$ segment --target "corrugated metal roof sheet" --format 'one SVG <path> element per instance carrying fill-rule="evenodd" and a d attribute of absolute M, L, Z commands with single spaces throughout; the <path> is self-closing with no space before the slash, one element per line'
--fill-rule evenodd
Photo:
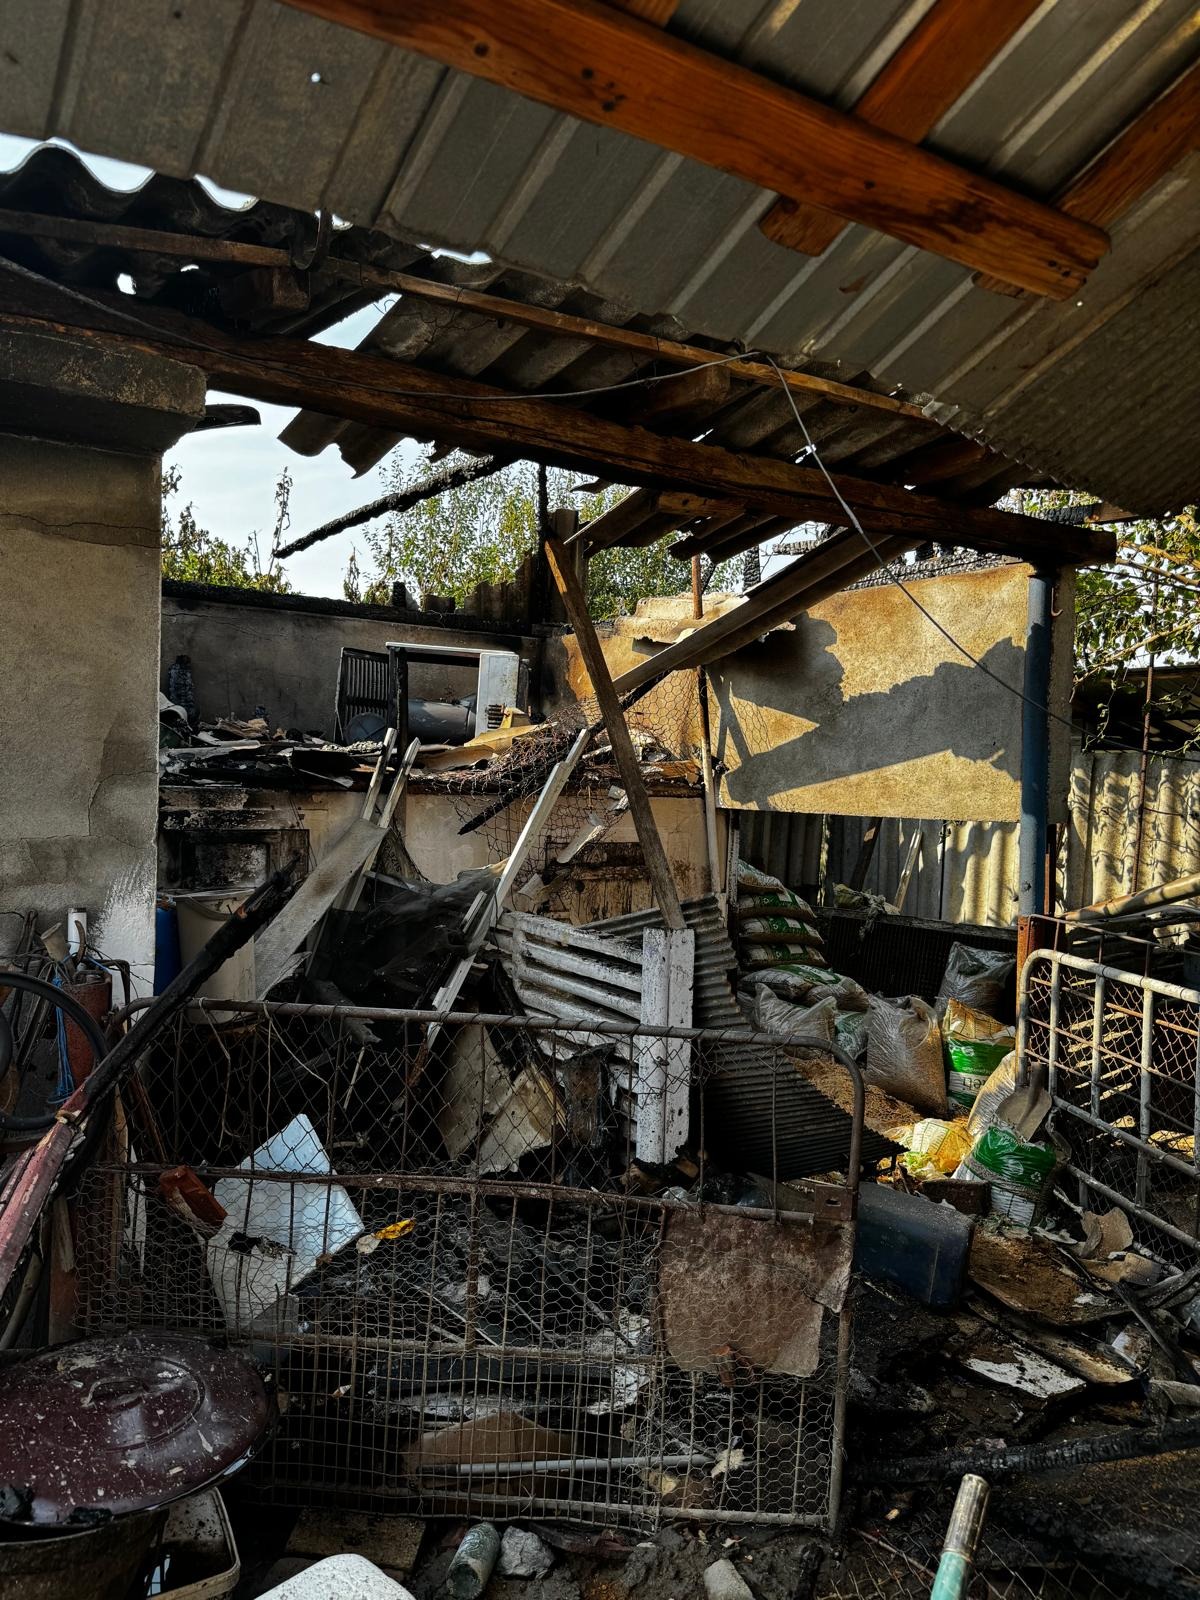
<path fill-rule="evenodd" d="M 1164 510 L 1196 496 L 1198 468 L 1186 445 L 1187 414 L 1172 380 L 1196 372 L 1198 318 L 1190 263 L 1171 273 L 1196 248 L 1194 163 L 1165 178 L 1114 226 L 1114 249 L 1088 281 L 1077 305 L 1014 300 L 974 287 L 965 269 L 855 225 L 816 261 L 770 243 L 756 226 L 773 199 L 763 191 L 613 131 L 579 123 L 492 86 L 266 0 L 210 0 L 152 9 L 136 0 L 49 0 L 41 8 L 9 7 L 0 21 L 0 77 L 7 130 L 37 137 L 62 134 L 83 147 L 185 177 L 201 171 L 222 184 L 304 209 L 316 208 L 572 283 L 647 314 L 670 313 L 704 335 L 817 359 L 938 399 L 941 419 L 1021 452 L 1037 466 L 1136 510 Z M 930 146 L 1035 193 L 1050 194 L 1195 59 L 1200 40 L 1193 0 L 1047 0 L 931 133 Z M 672 30 L 804 90 L 848 106 L 928 8 L 925 0 L 682 0 Z M 1142 285 L 1162 279 L 1152 312 L 1139 307 Z M 1138 337 L 1151 316 L 1157 342 Z"/>
<path fill-rule="evenodd" d="M 663 370 L 655 354 L 606 347 L 590 339 L 530 329 L 490 315 L 404 293 L 363 341 L 366 347 L 438 372 L 487 380 L 512 391 L 591 390 Z M 238 210 L 218 204 L 200 183 L 155 176 L 134 192 L 109 190 L 72 152 L 43 146 L 12 173 L 0 174 L 0 208 L 271 246 L 303 261 L 313 256 L 318 234 L 314 214 L 261 201 Z M 372 293 L 314 267 L 309 279 L 311 305 L 304 311 L 279 307 L 225 315 L 223 293 L 245 270 L 237 263 L 131 251 L 126 248 L 6 231 L 0 221 L 0 254 L 75 288 L 114 291 L 123 273 L 131 273 L 138 296 L 155 305 L 186 311 L 243 333 L 247 314 L 255 331 L 310 336 L 369 302 Z M 936 490 L 945 498 L 991 498 L 1030 475 L 1022 465 L 959 438 L 931 419 L 829 401 L 820 394 L 800 394 L 796 404 L 828 462 L 892 481 L 922 481 L 925 471 L 937 472 Z M 692 334 L 670 318 L 644 318 L 573 287 L 495 266 L 465 263 L 381 232 L 351 226 L 335 233 L 333 255 L 457 288 L 486 288 L 505 303 L 569 311 L 600 322 L 691 342 Z M 651 419 L 654 427 L 686 438 L 703 431 L 709 441 L 785 459 L 798 457 L 805 443 L 785 396 L 740 379 L 728 383 L 728 396 L 704 404 L 703 414 Z M 283 432 L 286 443 L 309 455 L 335 443 L 355 470 L 365 472 L 397 444 L 397 434 L 304 411 Z M 575 403 L 619 420 L 644 398 L 644 389 L 581 395 Z M 746 512 L 729 528 L 718 519 L 718 539 L 749 527 L 757 544 L 790 524 Z M 657 513 L 635 536 L 642 542 L 689 523 L 689 513 Z M 654 507 L 655 495 L 645 490 L 631 502 Z M 951 469 L 943 460 L 948 445 L 956 457 Z"/>

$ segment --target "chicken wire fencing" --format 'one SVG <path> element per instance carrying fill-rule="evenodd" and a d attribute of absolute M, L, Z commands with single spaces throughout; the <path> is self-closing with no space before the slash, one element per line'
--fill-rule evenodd
<path fill-rule="evenodd" d="M 238 1009 L 206 1001 L 145 1054 L 104 1153 L 80 1189 L 77 1268 L 81 1322 L 90 1334 L 150 1326 L 217 1337 L 251 1351 L 277 1375 L 284 1418 L 254 1467 L 263 1492 L 288 1503 L 334 1500 L 455 1515 L 562 1516 L 648 1527 L 669 1517 L 829 1528 L 837 1512 L 851 1324 L 855 1194 L 846 1183 L 719 1172 L 704 1157 L 705 1062 L 723 1038 L 692 1030 L 573 1030 L 512 1017 L 430 1019 L 431 1013 L 261 1004 Z M 794 1059 L 776 1044 L 781 1070 L 795 1075 Z"/>
<path fill-rule="evenodd" d="M 1197 1139 L 1200 1134 L 1200 991 L 1128 972 L 1059 951 L 1043 950 L 1032 953 L 1020 977 L 1023 1048 L 1031 1070 L 1044 1068 L 1054 1104 L 1054 1126 L 1070 1146 L 1066 1169 L 1078 1184 L 1080 1205 L 1100 1211 L 1119 1205 L 1130 1217 L 1136 1243 L 1179 1269 L 1200 1269 L 1200 1168 L 1197 1164 Z"/>

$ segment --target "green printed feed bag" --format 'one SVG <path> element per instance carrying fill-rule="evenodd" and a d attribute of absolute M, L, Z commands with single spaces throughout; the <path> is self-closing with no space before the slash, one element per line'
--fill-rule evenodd
<path fill-rule="evenodd" d="M 780 942 L 820 946 L 822 942 L 818 931 L 804 922 L 780 915 L 781 916 L 759 917 L 741 922 L 738 929 L 740 938 L 747 944 L 766 944 Z"/>
<path fill-rule="evenodd" d="M 736 872 L 739 900 L 744 896 L 775 893 L 787 894 L 789 892 L 781 880 L 739 858 L 737 863 Z"/>
<path fill-rule="evenodd" d="M 814 948 L 808 944 L 788 943 L 745 944 L 742 948 L 740 960 L 744 971 L 750 972 L 769 967 L 791 967 L 811 960 L 814 954 Z"/>
<path fill-rule="evenodd" d="M 1050 1189 L 1059 1160 L 1058 1152 L 1050 1145 L 1025 1143 L 1014 1130 L 1003 1124 L 995 1124 L 976 1141 L 959 1174 L 989 1182 L 992 1188 L 992 1209 L 1027 1227 L 1034 1222 Z"/>
<path fill-rule="evenodd" d="M 791 891 L 783 890 L 764 894 L 739 895 L 735 914 L 739 921 L 757 917 L 784 916 L 811 922 L 815 915 L 811 907 L 803 898 Z"/>
<path fill-rule="evenodd" d="M 969 1111 L 990 1075 L 1015 1045 L 1015 1029 L 956 999 L 949 999 L 941 1026 L 948 1072 L 947 1093 L 951 1106 L 959 1106 Z"/>

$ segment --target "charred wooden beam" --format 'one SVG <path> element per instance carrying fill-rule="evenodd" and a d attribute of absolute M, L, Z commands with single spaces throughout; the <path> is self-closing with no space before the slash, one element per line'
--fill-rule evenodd
<path fill-rule="evenodd" d="M 656 434 L 603 419 L 556 401 L 530 398 L 369 353 L 280 338 L 236 339 L 193 319 L 157 311 L 132 311 L 125 296 L 100 304 L 41 283 L 9 264 L 4 277 L 8 325 L 57 329 L 106 347 L 116 343 L 179 359 L 201 368 L 219 388 L 268 402 L 295 405 L 425 439 L 451 440 L 474 452 L 499 451 L 577 470 L 611 473 L 616 479 L 661 489 L 694 491 L 793 521 L 842 520 L 839 500 L 820 470 Z M 915 544 L 930 540 L 1059 564 L 1095 564 L 1113 558 L 1113 536 L 1097 530 L 1058 527 L 1019 514 L 956 505 L 891 486 L 846 477 L 839 482 L 842 493 L 873 532 L 909 531 Z"/>

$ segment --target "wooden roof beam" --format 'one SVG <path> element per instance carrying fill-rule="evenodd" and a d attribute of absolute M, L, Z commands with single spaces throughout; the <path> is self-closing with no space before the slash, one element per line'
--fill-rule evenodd
<path fill-rule="evenodd" d="M 854 106 L 853 114 L 868 124 L 915 144 L 922 141 L 1038 8 L 1039 0 L 936 0 Z M 759 227 L 773 241 L 811 256 L 821 256 L 845 229 L 845 219 L 808 203 L 780 198 L 762 218 Z"/>
<path fill-rule="evenodd" d="M 214 386 L 258 400 L 303 407 L 423 439 L 453 440 L 476 453 L 503 452 L 658 489 L 691 491 L 799 522 L 840 518 L 837 497 L 820 470 L 762 456 L 749 456 L 608 421 L 559 402 L 531 398 L 370 353 L 281 338 L 235 339 L 202 322 L 171 313 L 133 309 L 135 303 L 118 294 L 102 305 L 89 304 L 0 269 L 6 313 L 0 324 L 71 330 L 110 346 L 113 342 L 170 356 L 204 370 Z M 893 486 L 844 477 L 840 489 L 872 533 L 905 530 L 917 543 L 930 540 L 1062 563 L 1094 563 L 1109 560 L 1116 543 L 1108 532 L 1064 527 L 1014 513 L 954 505 Z"/>
<path fill-rule="evenodd" d="M 856 532 L 844 530 L 747 591 L 741 604 L 720 615 L 626 671 L 613 684 L 618 695 L 628 694 L 671 672 L 707 664 L 737 650 L 812 605 L 876 571 L 878 563 Z M 881 556 L 890 562 L 913 545 L 901 535 L 888 535 L 875 540 Z"/>
<path fill-rule="evenodd" d="M 1200 62 L 1195 63 L 1128 124 L 1122 132 L 1061 190 L 1055 202 L 1061 211 L 1106 229 L 1118 221 L 1133 204 L 1187 155 L 1200 146 Z M 999 275 L 980 274 L 975 281 L 980 286 L 1001 293 L 1013 293 L 1012 286 Z"/>
<path fill-rule="evenodd" d="M 285 0 L 299 9 L 433 59 L 582 120 L 621 131 L 792 199 L 805 201 L 1050 298 L 1066 298 L 1077 290 L 1109 246 L 1104 232 L 651 25 L 593 0 L 378 0 Z"/>
<path fill-rule="evenodd" d="M 321 263 L 320 275 L 335 277 L 364 290 L 394 291 L 463 312 L 493 317 L 555 336 L 575 338 L 663 363 L 690 366 L 715 363 L 730 376 L 773 387 L 780 383 L 775 369 L 767 362 L 724 354 L 719 350 L 663 338 L 650 333 L 419 276 L 381 268 L 331 255 Z M 254 266 L 290 266 L 287 250 L 231 240 L 140 228 L 94 220 L 0 209 L 0 235 L 7 233 L 107 246 L 134 254 L 167 255 L 190 260 Z M 855 387 L 809 373 L 782 368 L 784 385 L 804 398 L 814 395 L 839 404 L 883 411 L 936 426 L 917 405 L 894 396 Z"/>

